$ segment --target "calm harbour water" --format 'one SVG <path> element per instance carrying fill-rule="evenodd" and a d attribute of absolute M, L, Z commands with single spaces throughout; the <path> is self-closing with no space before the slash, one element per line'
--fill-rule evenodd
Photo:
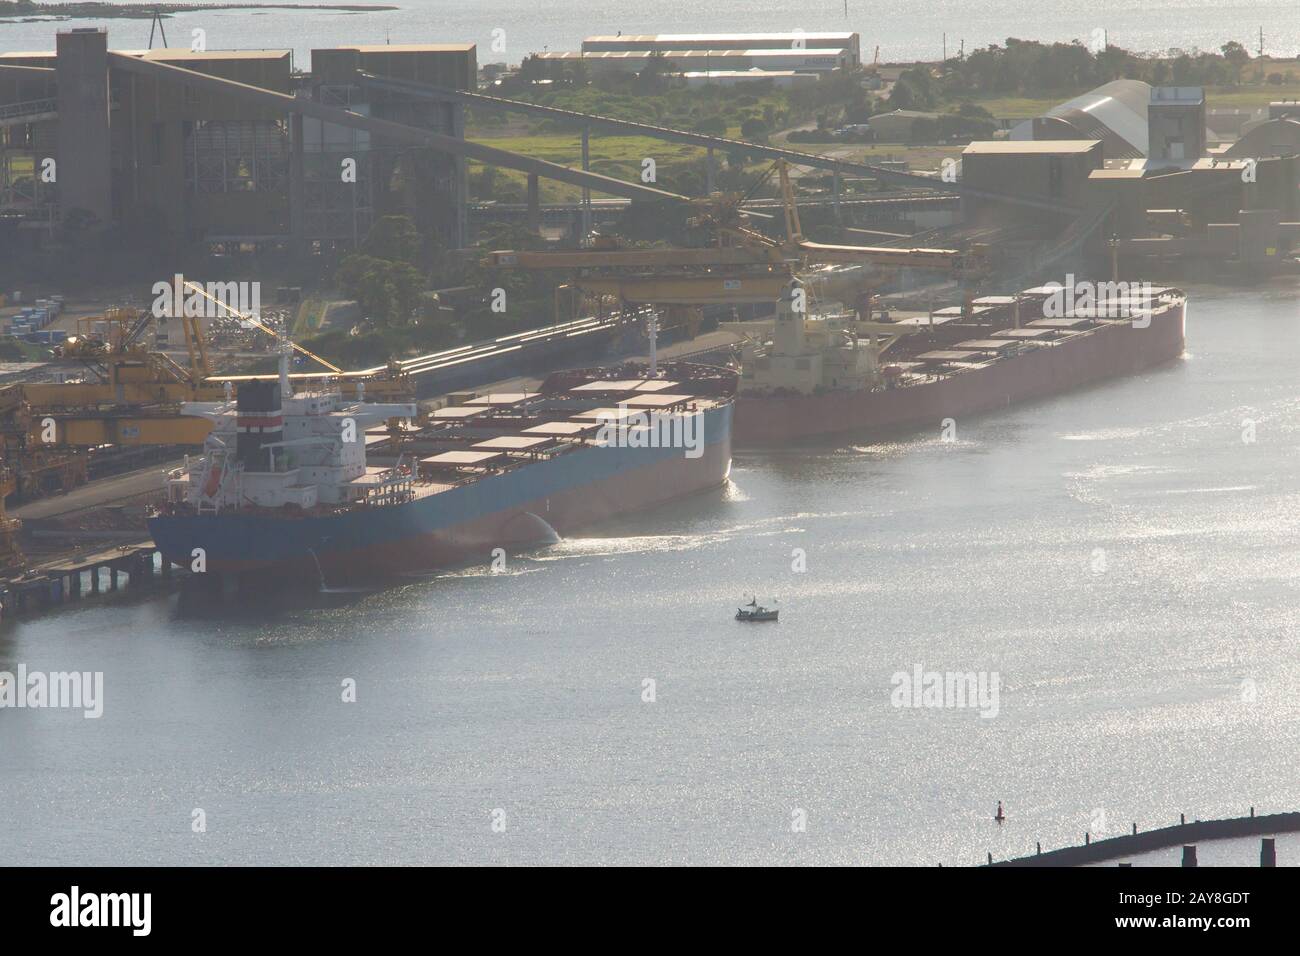
<path fill-rule="evenodd" d="M 958 424 L 955 443 L 920 433 L 883 445 L 850 442 L 785 453 L 738 455 L 728 489 L 597 529 L 543 552 L 512 559 L 504 575 L 476 568 L 370 595 L 309 597 L 272 606 L 206 605 L 174 594 L 93 604 L 0 629 L 0 669 L 104 671 L 104 716 L 94 721 L 70 711 L 0 710 L 0 859 L 7 863 L 784 863 L 963 864 L 1081 841 L 1084 831 L 1113 833 L 1193 818 L 1300 809 L 1300 674 L 1294 665 L 1300 621 L 1300 387 L 1300 283 L 1291 280 L 1246 289 L 1192 288 L 1186 358 L 1165 368 Z M 997 672 L 1002 682 L 998 714 L 891 707 L 891 676 L 919 664 L 928 670 Z M 730 619 L 744 591 L 780 599 L 781 623 L 746 627 Z M 1001 798 L 1011 819 L 999 829 L 990 816 Z M 207 833 L 191 832 L 193 809 L 206 811 Z M 357 702 L 340 701 L 344 679 L 356 680 Z M 791 571 L 793 549 L 806 551 L 807 571 Z M 806 811 L 806 832 L 791 832 L 794 811 Z M 644 680 L 655 680 L 655 702 L 642 702 Z M 1245 421 L 1255 422 L 1255 442 L 1242 442 Z"/>
<path fill-rule="evenodd" d="M 1300 21 L 1290 0 L 1221 1 L 1217 0 L 1153 0 L 1139 5 L 1126 0 L 1104 0 L 1084 5 L 1058 0 L 1013 3 L 1008 0 L 947 0 L 918 4 L 905 0 L 849 1 L 839 0 L 816 0 L 795 4 L 785 0 L 715 0 L 706 4 L 674 0 L 651 3 L 629 0 L 555 0 L 542 4 L 529 0 L 376 0 L 401 7 L 395 11 L 356 13 L 322 11 L 228 10 L 180 14 L 164 22 L 170 46 L 189 46 L 192 29 L 205 29 L 210 49 L 275 47 L 295 50 L 295 64 L 306 69 L 310 48 L 362 43 L 409 42 L 477 42 L 479 62 L 518 61 L 530 52 L 578 49 L 583 36 L 598 33 L 805 31 L 852 30 L 860 33 L 864 59 L 870 62 L 878 45 L 882 62 L 941 57 L 945 32 L 950 56 L 964 39 L 966 51 L 1011 37 L 1049 41 L 1088 40 L 1102 29 L 1112 43 L 1137 51 L 1164 51 L 1172 46 L 1216 50 L 1231 38 L 1256 51 L 1261 26 L 1268 54 L 1293 56 L 1300 52 Z M 146 20 L 77 21 L 0 24 L 0 51 L 52 49 L 54 29 L 94 25 L 108 26 L 111 46 L 122 49 L 147 47 L 151 24 Z M 494 30 L 504 30 L 505 51 L 493 52 Z"/>

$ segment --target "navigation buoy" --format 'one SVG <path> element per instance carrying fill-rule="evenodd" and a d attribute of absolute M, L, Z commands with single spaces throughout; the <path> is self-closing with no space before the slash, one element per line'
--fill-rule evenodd
<path fill-rule="evenodd" d="M 1002 824 L 1006 819 L 1002 803 L 999 799 L 994 819 L 997 823 Z"/>

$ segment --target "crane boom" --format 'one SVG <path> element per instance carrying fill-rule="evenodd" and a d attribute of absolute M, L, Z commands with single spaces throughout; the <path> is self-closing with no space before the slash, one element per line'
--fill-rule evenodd
<path fill-rule="evenodd" d="M 284 336 L 252 315 L 242 313 L 209 293 L 199 285 L 186 281 L 184 287 L 196 293 L 221 307 L 235 317 L 252 325 L 277 339 L 287 341 L 294 350 L 319 363 L 334 373 L 342 374 L 343 370 Z"/>

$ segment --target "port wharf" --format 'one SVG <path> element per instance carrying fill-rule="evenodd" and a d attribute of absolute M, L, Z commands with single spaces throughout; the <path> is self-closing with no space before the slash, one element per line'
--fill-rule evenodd
<path fill-rule="evenodd" d="M 159 579 L 171 580 L 174 568 L 160 554 L 153 542 L 147 541 L 118 545 L 93 552 L 58 558 L 39 565 L 23 576 L 0 581 L 0 599 L 6 614 L 22 615 L 49 611 L 65 603 L 79 600 L 86 594 L 94 595 L 127 589 L 134 590 L 151 586 Z"/>
<path fill-rule="evenodd" d="M 1029 856 L 994 862 L 990 853 L 987 865 L 995 867 L 1066 867 L 1105 862 L 1152 851 L 1180 846 L 1184 848 L 1182 863 L 1185 867 L 1196 866 L 1196 842 L 1259 836 L 1264 837 L 1261 847 L 1261 866 L 1276 866 L 1275 845 L 1271 837 L 1283 833 L 1300 832 L 1300 811 L 1256 816 L 1252 806 L 1248 816 L 1224 819 L 1186 822 L 1185 815 L 1177 825 L 1140 832 L 1134 822 L 1132 834 L 1094 841 L 1085 833 L 1085 844 L 1041 852 Z"/>

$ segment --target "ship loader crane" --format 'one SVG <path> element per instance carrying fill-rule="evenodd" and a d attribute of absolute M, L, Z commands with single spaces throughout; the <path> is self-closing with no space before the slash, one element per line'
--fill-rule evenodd
<path fill-rule="evenodd" d="M 111 309 L 107 314 L 107 341 L 100 342 L 83 333 L 65 342 L 64 356 L 81 360 L 98 381 L 67 383 L 39 383 L 11 386 L 30 409 L 31 431 L 26 443 L 29 448 L 59 446 L 202 444 L 211 428 L 207 420 L 179 414 L 182 402 L 218 402 L 226 399 L 228 384 L 278 377 L 274 375 L 214 375 L 199 317 L 179 315 L 189 358 L 185 368 L 162 352 L 148 350 L 139 341 L 150 315 Z M 377 401 L 409 394 L 409 386 L 400 375 L 375 376 L 369 373 L 349 373 L 290 340 L 256 316 L 238 311 L 193 282 L 184 282 L 182 287 L 216 305 L 241 322 L 289 343 L 293 350 L 325 367 L 326 372 L 291 375 L 293 379 L 335 378 Z"/>
<path fill-rule="evenodd" d="M 345 395 L 351 390 L 353 397 L 388 403 L 398 403 L 412 400 L 413 387 L 397 362 L 391 362 L 377 375 L 373 371 L 348 372 L 293 341 L 284 334 L 260 321 L 256 316 L 238 311 L 194 283 L 184 285 L 195 293 L 209 300 L 231 316 L 285 343 L 292 350 L 324 367 L 328 371 L 313 373 L 289 373 L 290 381 L 336 380 Z M 237 385 L 242 382 L 277 380 L 279 374 L 256 374 L 209 377 L 207 382 Z"/>
<path fill-rule="evenodd" d="M 965 284 L 969 278 L 983 274 L 987 267 L 982 246 L 970 250 L 821 244 L 807 239 L 803 232 L 786 161 L 780 159 L 744 194 L 719 195 L 697 202 L 698 213 L 689 221 L 711 235 L 711 244 L 700 248 L 628 248 L 606 238 L 587 249 L 556 251 L 492 251 L 482 261 L 489 268 L 570 269 L 578 273 L 570 284 L 598 302 L 610 298 L 621 306 L 665 307 L 671 328 L 675 316 L 683 317 L 693 335 L 702 306 L 777 302 L 793 276 L 801 276 L 813 296 L 850 302 L 869 321 L 874 292 L 907 268 L 932 271 Z M 751 227 L 742 203 L 774 173 L 778 171 L 785 224 L 785 239 L 775 239 Z"/>

